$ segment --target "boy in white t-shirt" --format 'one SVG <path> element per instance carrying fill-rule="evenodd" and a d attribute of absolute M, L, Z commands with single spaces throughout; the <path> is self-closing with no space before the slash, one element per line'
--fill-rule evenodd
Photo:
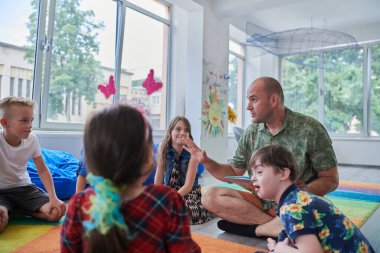
<path fill-rule="evenodd" d="M 66 211 L 66 206 L 62 201 L 57 198 L 51 174 L 44 162 L 37 138 L 31 131 L 36 107 L 36 103 L 30 99 L 18 97 L 8 97 L 0 100 L 0 122 L 3 128 L 0 132 L 0 234 L 5 228 L 9 219 L 9 213 L 14 210 L 20 208 L 30 213 L 33 217 L 49 221 L 59 221 Z M 32 157 L 37 169 L 40 178 L 47 191 L 47 193 L 32 183 L 26 168 L 29 157 Z"/>

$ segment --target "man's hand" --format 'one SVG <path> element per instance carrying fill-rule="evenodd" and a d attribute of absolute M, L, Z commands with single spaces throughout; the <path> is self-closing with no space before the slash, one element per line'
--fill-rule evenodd
<path fill-rule="evenodd" d="M 192 157 L 194 157 L 197 162 L 202 164 L 206 162 L 207 158 L 207 156 L 205 150 L 201 150 L 189 137 L 185 138 L 184 136 L 183 141 L 184 145 L 185 143 L 184 149 L 190 153 Z"/>

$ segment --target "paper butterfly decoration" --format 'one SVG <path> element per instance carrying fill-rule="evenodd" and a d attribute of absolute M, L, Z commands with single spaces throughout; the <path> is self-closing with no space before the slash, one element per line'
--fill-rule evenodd
<path fill-rule="evenodd" d="M 152 69 L 150 69 L 150 71 L 146 79 L 142 84 L 143 87 L 146 88 L 148 96 L 149 95 L 150 95 L 154 92 L 162 88 L 163 85 L 162 82 L 156 82 L 154 79 L 154 70 Z"/>
<path fill-rule="evenodd" d="M 110 75 L 109 79 L 109 83 L 104 85 L 103 84 L 99 84 L 97 88 L 103 93 L 106 99 L 107 99 L 112 95 L 114 95 L 116 91 L 114 81 L 113 75 Z"/>

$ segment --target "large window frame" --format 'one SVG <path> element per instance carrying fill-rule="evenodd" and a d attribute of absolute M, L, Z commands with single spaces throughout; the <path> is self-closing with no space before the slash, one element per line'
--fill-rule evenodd
<path fill-rule="evenodd" d="M 234 108 L 234 112 L 235 112 L 237 116 L 236 123 L 233 125 L 240 128 L 244 126 L 244 105 L 245 101 L 244 97 L 245 89 L 245 82 L 246 60 L 246 46 L 243 45 L 238 41 L 233 38 L 230 38 L 229 43 L 229 55 L 235 56 L 237 60 L 242 62 L 240 71 L 240 75 L 237 75 L 237 85 L 236 89 L 237 99 L 236 108 Z M 233 137 L 233 131 L 230 131 L 231 126 L 233 127 L 231 122 L 228 119 L 227 129 L 228 127 L 228 135 Z M 236 72 L 239 74 L 239 71 Z"/>
<path fill-rule="evenodd" d="M 362 96 L 363 94 L 362 106 L 363 114 L 362 131 L 358 133 L 342 133 L 328 132 L 332 137 L 353 138 L 367 138 L 380 139 L 380 137 L 371 135 L 371 79 L 371 66 L 372 62 L 371 53 L 371 47 L 374 45 L 380 45 L 380 41 L 376 41 L 369 43 L 362 43 L 358 45 L 363 51 L 363 70 L 363 77 Z M 325 93 L 324 72 L 323 68 L 319 67 L 318 70 L 318 83 L 316 83 L 318 91 L 318 99 L 314 102 L 318 104 L 318 114 L 317 118 L 323 125 L 325 118 Z M 280 57 L 279 63 L 280 75 L 280 79 L 282 84 L 284 80 L 282 75 L 283 71 L 283 65 L 284 57 Z M 317 53 L 319 60 L 319 66 L 324 66 L 325 61 L 323 52 Z"/>
<path fill-rule="evenodd" d="M 32 94 L 32 98 L 38 103 L 39 107 L 38 115 L 33 125 L 35 129 L 44 130 L 83 130 L 84 123 L 53 122 L 48 122 L 48 114 L 47 110 L 49 94 L 49 87 L 51 60 L 52 54 L 51 46 L 54 46 L 54 28 L 56 0 L 40 0 L 39 4 L 38 23 L 35 47 L 35 57 L 33 78 L 34 82 Z M 168 7 L 169 15 L 168 19 L 164 18 L 138 6 L 126 0 L 115 0 L 116 15 L 115 19 L 116 25 L 116 38 L 111 38 L 115 40 L 115 57 L 114 74 L 116 93 L 113 97 L 112 103 L 117 103 L 120 99 L 120 86 L 121 66 L 123 47 L 125 19 L 127 7 L 160 22 L 168 26 L 167 40 L 166 71 L 167 81 L 165 87 L 166 101 L 161 101 L 166 104 L 165 111 L 165 129 L 168 123 L 167 115 L 170 115 L 169 109 L 170 85 L 171 40 L 172 24 L 172 5 L 163 1 L 159 1 Z M 80 107 L 77 112 L 80 113 Z"/>

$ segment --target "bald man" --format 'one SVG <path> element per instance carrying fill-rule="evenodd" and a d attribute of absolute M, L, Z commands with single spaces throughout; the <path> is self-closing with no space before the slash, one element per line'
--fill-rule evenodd
<path fill-rule="evenodd" d="M 220 164 L 207 156 L 205 150 L 202 150 L 189 139 L 186 140 L 186 149 L 216 178 L 222 181 L 226 181 L 225 176 L 242 176 L 247 170 L 250 177 L 252 172 L 249 167 L 249 160 L 254 151 L 268 144 L 279 144 L 292 151 L 296 158 L 299 168 L 299 173 L 298 187 L 304 189 L 321 196 L 337 188 L 339 181 L 336 158 L 329 135 L 323 125 L 314 118 L 294 112 L 284 106 L 284 97 L 281 85 L 276 79 L 269 77 L 262 77 L 255 80 L 248 88 L 247 93 L 248 104 L 246 109 L 251 113 L 252 123 L 245 131 L 240 139 L 237 149 L 233 158 L 228 164 Z M 204 188 L 202 195 L 202 204 L 210 211 L 222 218 L 218 223 L 218 227 L 224 231 L 252 237 L 259 236 L 277 237 L 282 229 L 281 223 L 275 212 L 276 204 L 271 201 L 262 200 L 253 192 L 245 192 L 228 188 L 216 187 Z"/>

